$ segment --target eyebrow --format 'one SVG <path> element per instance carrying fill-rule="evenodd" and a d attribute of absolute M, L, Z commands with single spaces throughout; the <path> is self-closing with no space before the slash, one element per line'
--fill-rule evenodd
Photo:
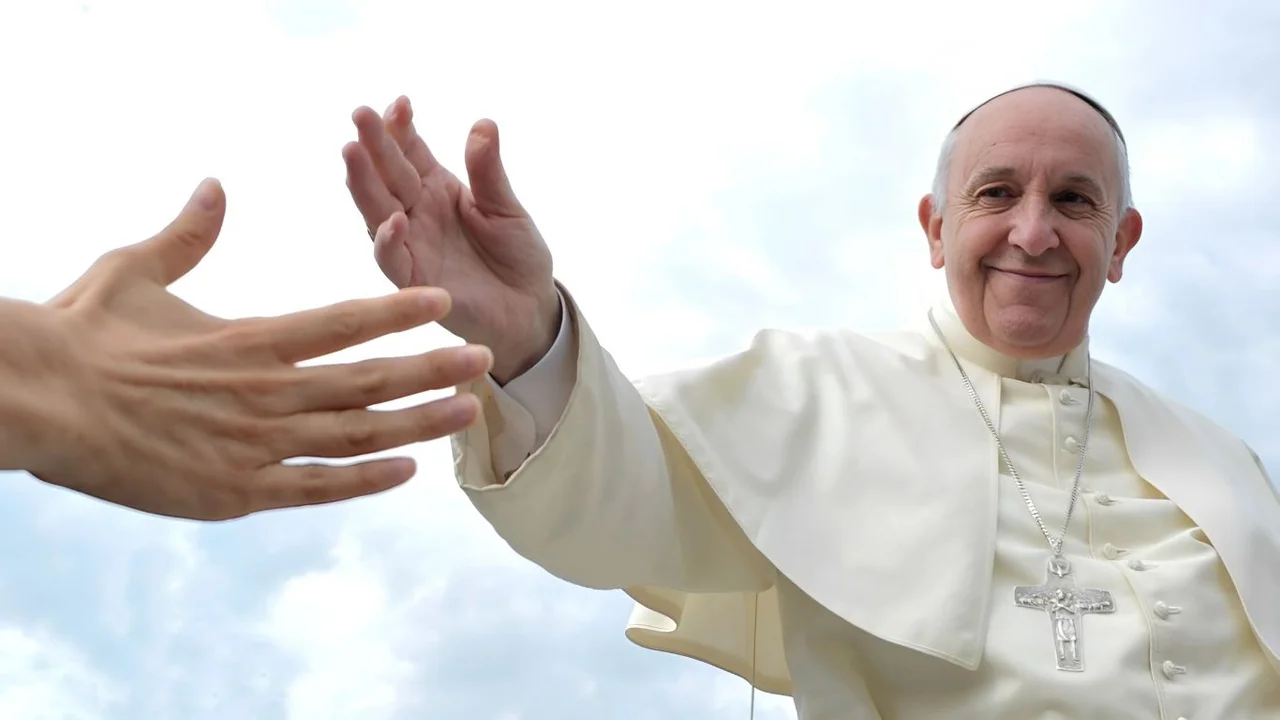
<path fill-rule="evenodd" d="M 966 194 L 972 194 L 983 185 L 992 182 L 1013 180 L 1017 174 L 1016 169 L 1011 166 L 989 166 L 981 169 L 971 177 L 965 188 Z M 1063 178 L 1066 184 L 1081 188 L 1101 198 L 1106 196 L 1101 186 L 1093 177 L 1086 174 L 1078 173 L 1072 173 Z"/>

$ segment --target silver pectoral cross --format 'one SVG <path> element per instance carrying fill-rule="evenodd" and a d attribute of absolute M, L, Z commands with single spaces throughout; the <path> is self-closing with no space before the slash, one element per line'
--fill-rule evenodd
<path fill-rule="evenodd" d="M 1065 558 L 1054 556 L 1048 562 L 1046 583 L 1040 586 L 1019 586 L 1014 588 L 1015 603 L 1019 606 L 1047 612 L 1051 620 L 1057 666 L 1059 671 L 1082 672 L 1084 668 L 1081 646 L 1081 615 L 1114 613 L 1115 607 L 1111 592 L 1098 589 L 1077 589 L 1070 564 Z"/>

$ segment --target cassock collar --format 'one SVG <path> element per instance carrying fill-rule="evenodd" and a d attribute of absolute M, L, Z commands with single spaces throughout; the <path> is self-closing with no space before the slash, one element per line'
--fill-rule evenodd
<path fill-rule="evenodd" d="M 1088 386 L 1088 337 L 1066 355 L 1036 360 L 1021 360 L 1001 353 L 979 341 L 970 334 L 959 317 L 948 294 L 944 291 L 932 306 L 933 316 L 951 348 L 962 360 L 976 364 L 1001 376 L 1032 383 L 1041 383 L 1049 385 L 1071 385 Z M 930 341 L 941 346 L 934 331 L 925 319 L 925 332 Z"/>

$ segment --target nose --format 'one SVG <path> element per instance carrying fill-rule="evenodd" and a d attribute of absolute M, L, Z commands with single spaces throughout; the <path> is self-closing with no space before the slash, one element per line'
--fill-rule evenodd
<path fill-rule="evenodd" d="M 1031 256 L 1038 256 L 1057 247 L 1060 242 L 1052 221 L 1052 203 L 1031 195 L 1026 195 L 1013 214 L 1013 223 L 1008 236 L 1009 243 L 1018 247 Z"/>

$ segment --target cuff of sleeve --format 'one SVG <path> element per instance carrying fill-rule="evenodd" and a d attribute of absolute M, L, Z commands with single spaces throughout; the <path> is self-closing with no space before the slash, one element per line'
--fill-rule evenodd
<path fill-rule="evenodd" d="M 462 445 L 469 447 L 470 453 L 490 457 L 493 471 L 470 476 L 464 485 L 477 489 L 503 485 L 528 457 L 544 444 L 564 413 L 576 379 L 577 346 L 571 309 L 561 289 L 560 296 L 562 320 L 560 330 L 551 348 L 529 371 L 501 386 L 490 376 L 466 388 L 481 398 L 484 419 L 483 427 L 474 427 L 463 433 Z M 455 451 L 462 449 L 455 444 Z"/>
<path fill-rule="evenodd" d="M 498 409 L 505 413 L 512 402 L 520 406 L 531 423 L 531 428 L 522 428 L 529 443 L 526 454 L 544 443 L 563 414 L 576 379 L 576 340 L 570 311 L 562 291 L 558 291 L 561 311 L 561 324 L 556 338 L 546 355 L 525 373 L 513 379 L 500 388 L 490 379 L 495 386 Z"/>

